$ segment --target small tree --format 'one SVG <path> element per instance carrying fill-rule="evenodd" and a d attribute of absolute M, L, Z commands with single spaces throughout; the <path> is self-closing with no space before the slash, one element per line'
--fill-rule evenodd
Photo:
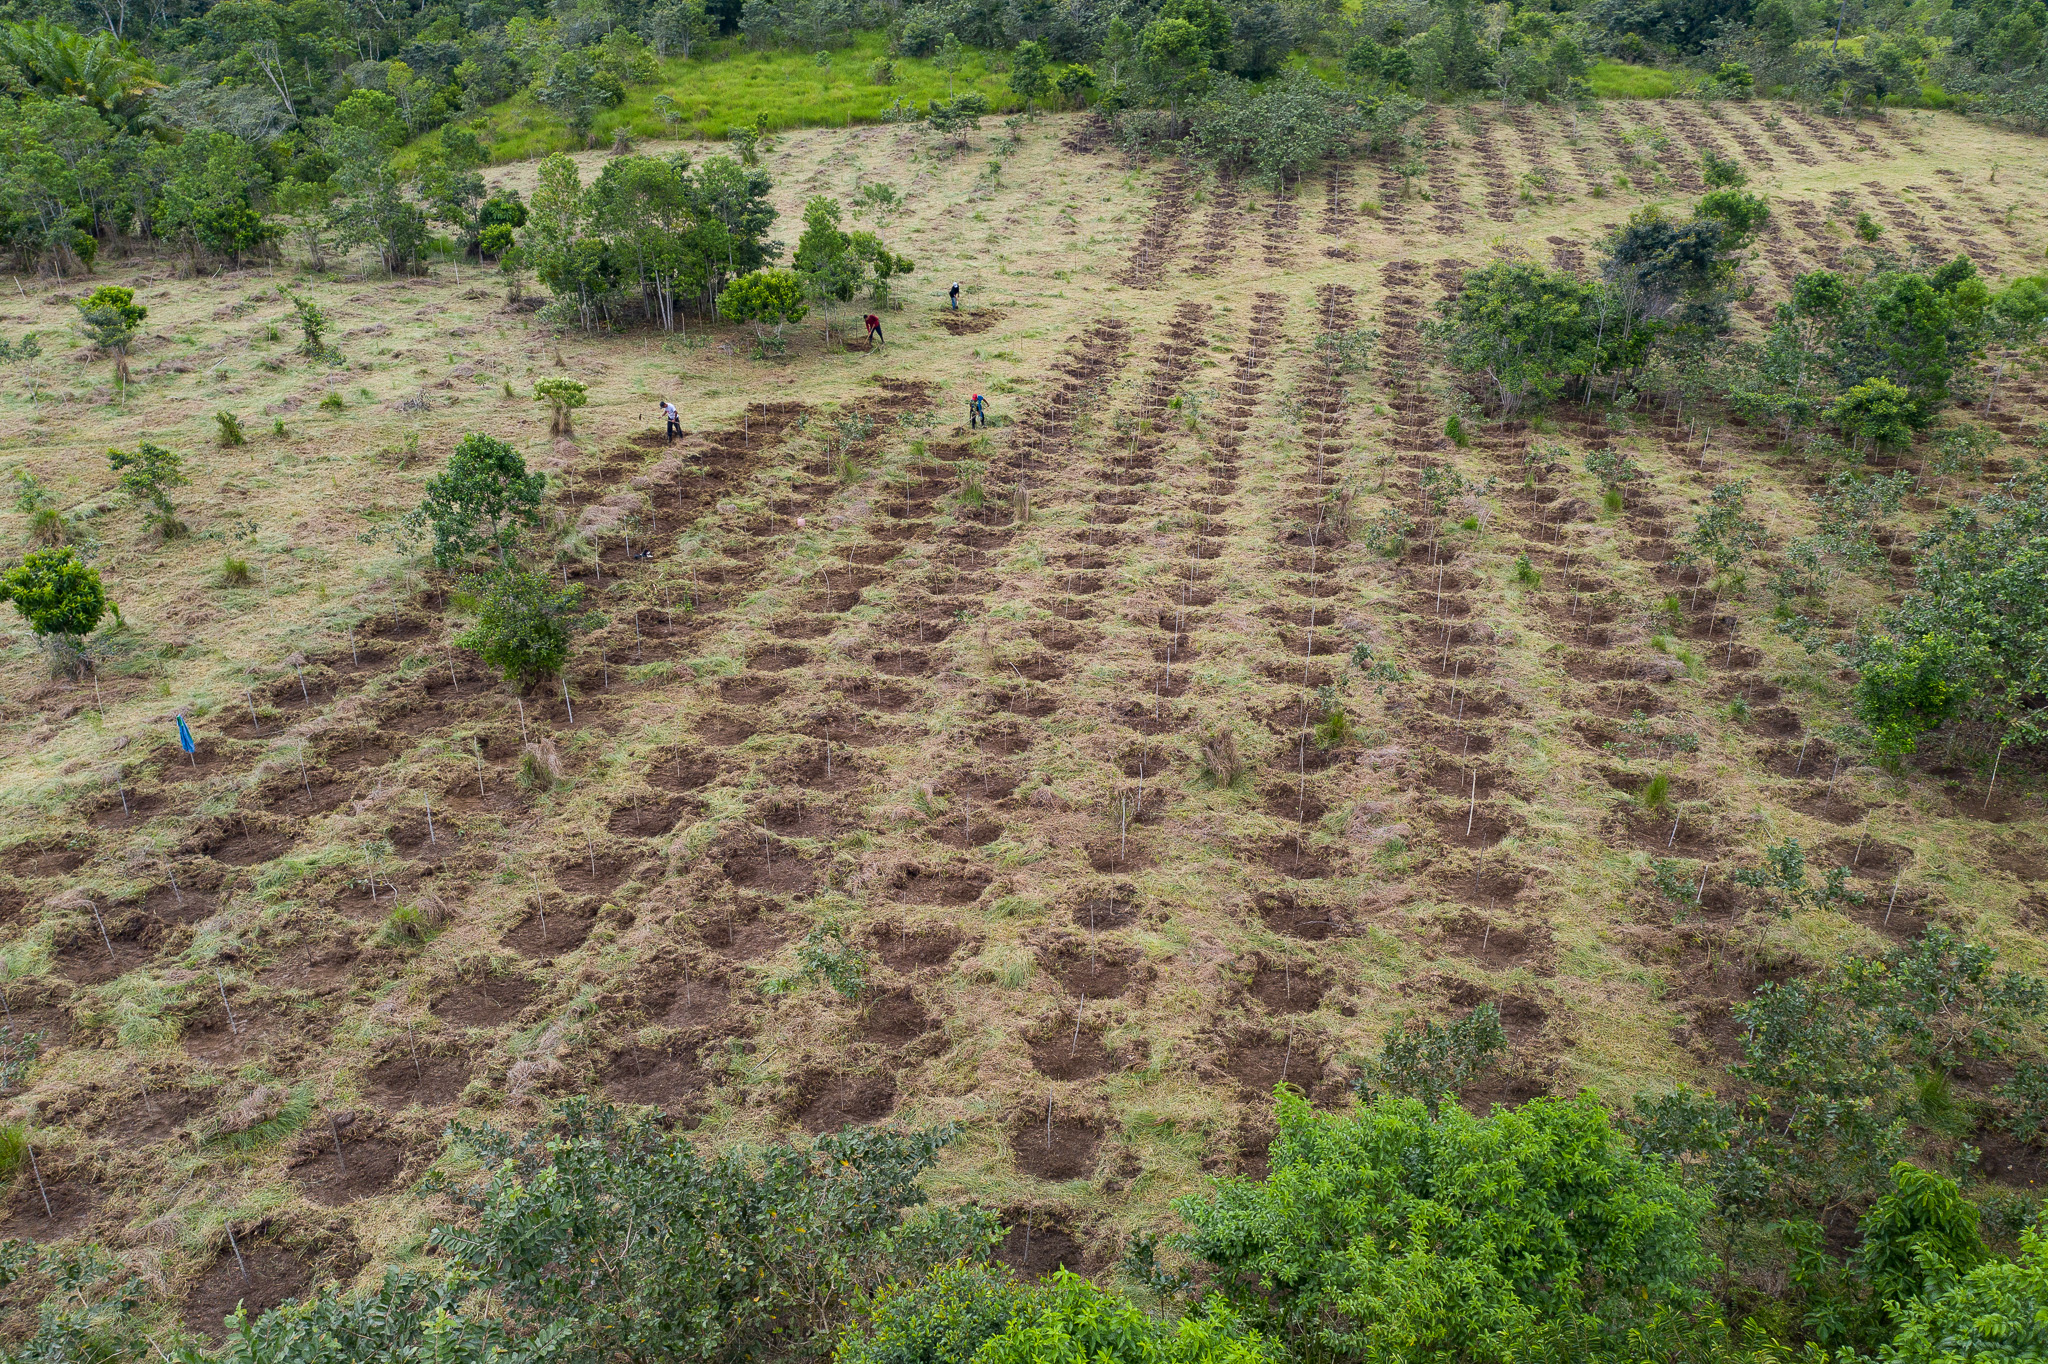
<path fill-rule="evenodd" d="M 413 516 L 433 529 L 435 563 L 446 569 L 483 550 L 496 550 L 501 566 L 521 527 L 537 526 L 546 479 L 543 473 L 528 473 L 523 458 L 511 446 L 488 435 L 472 432 L 461 438 L 444 471 L 426 483 L 426 497 Z"/>
<path fill-rule="evenodd" d="M 530 686 L 559 672 L 576 634 L 588 627 L 590 615 L 581 608 L 583 590 L 579 584 L 559 589 L 548 576 L 507 563 L 491 574 L 473 577 L 464 584 L 466 602 L 476 611 L 476 622 L 456 641 L 502 673 L 507 681 Z"/>
<path fill-rule="evenodd" d="M 312 300 L 293 292 L 280 290 L 281 294 L 292 304 L 302 335 L 299 353 L 310 358 L 339 358 L 338 353 L 331 353 L 323 336 L 329 323 L 327 315 Z"/>
<path fill-rule="evenodd" d="M 750 323 L 755 331 L 758 346 L 765 351 L 768 338 L 766 327 L 773 323 L 775 342 L 780 346 L 783 329 L 788 323 L 801 321 L 807 314 L 803 282 L 794 272 L 783 270 L 760 270 L 738 277 L 719 295 L 718 310 L 728 321 Z"/>
<path fill-rule="evenodd" d="M 185 525 L 176 517 L 176 509 L 169 496 L 169 489 L 190 483 L 182 470 L 182 459 L 178 454 L 144 440 L 133 453 L 111 448 L 108 453 L 109 466 L 118 474 L 121 487 L 149 507 L 144 520 L 165 539 L 175 538 L 184 533 Z"/>
<path fill-rule="evenodd" d="M 127 353 L 136 331 L 147 315 L 147 309 L 134 304 L 134 291 L 124 287 L 108 285 L 97 289 L 78 306 L 85 331 L 94 344 L 114 359 L 116 380 L 123 385 L 129 382 Z"/>
<path fill-rule="evenodd" d="M 536 382 L 534 389 L 535 399 L 549 404 L 551 420 L 550 433 L 555 436 L 573 436 L 572 412 L 576 409 L 585 406 L 588 400 L 587 386 L 579 381 L 562 378 L 551 378 Z"/>
<path fill-rule="evenodd" d="M 1012 54 L 1008 83 L 1011 91 L 1024 100 L 1026 111 L 1030 111 L 1034 101 L 1041 99 L 1052 89 L 1052 79 L 1045 44 L 1037 41 L 1024 41 L 1018 43 Z"/>
<path fill-rule="evenodd" d="M 1873 377 L 1851 387 L 1826 411 L 1826 418 L 1859 445 L 1866 442 L 1878 450 L 1910 441 L 1917 409 L 1909 391 L 1886 377 Z"/>
<path fill-rule="evenodd" d="M 30 551 L 22 563 L 0 574 L 0 599 L 10 600 L 51 655 L 53 665 L 76 676 L 83 668 L 84 658 L 83 642 L 110 608 L 97 571 L 79 559 L 69 546 Z"/>

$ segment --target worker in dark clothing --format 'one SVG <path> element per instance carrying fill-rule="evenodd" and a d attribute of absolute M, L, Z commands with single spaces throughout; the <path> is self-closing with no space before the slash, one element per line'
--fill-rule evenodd
<path fill-rule="evenodd" d="M 951 286 L 949 293 L 949 297 L 952 309 L 957 311 L 959 306 L 959 298 L 961 287 L 960 282 L 954 282 Z"/>
<path fill-rule="evenodd" d="M 675 406 L 664 399 L 660 405 L 666 421 L 666 436 L 668 440 L 672 441 L 684 434 L 680 425 L 679 414 Z"/>
<path fill-rule="evenodd" d="M 869 348 L 871 349 L 879 342 L 884 342 L 882 324 L 878 316 L 874 314 L 867 314 L 864 319 L 867 332 Z"/>
<path fill-rule="evenodd" d="M 986 400 L 983 395 L 976 393 L 970 398 L 970 427 L 987 427 Z"/>

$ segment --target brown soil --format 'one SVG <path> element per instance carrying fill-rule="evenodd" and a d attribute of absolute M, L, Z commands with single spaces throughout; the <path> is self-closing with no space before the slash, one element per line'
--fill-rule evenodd
<path fill-rule="evenodd" d="M 897 1090 L 894 1078 L 886 1075 L 849 1075 L 837 1070 L 812 1069 L 799 1076 L 794 1099 L 787 1111 L 808 1131 L 817 1136 L 849 1126 L 866 1124 L 886 1117 L 895 1106 Z"/>
<path fill-rule="evenodd" d="M 156 955 L 156 943 L 161 940 L 160 926 L 149 924 L 133 925 L 109 934 L 109 940 L 103 940 L 96 925 L 88 922 L 83 934 L 55 952 L 57 971 L 68 979 L 79 984 L 96 984 L 108 981 L 146 964 Z M 112 956 L 107 951 L 111 940 Z"/>
<path fill-rule="evenodd" d="M 15 1179 L 14 1187 L 0 1206 L 0 1238 L 53 1242 L 79 1233 L 87 1226 L 100 1200 L 99 1190 L 83 1176 L 61 1176 L 46 1168 L 40 1190 L 32 1170 L 23 1167 Z M 38 1157 L 47 1164 L 49 1152 L 41 1152 Z M 44 1193 L 48 1198 L 48 1209 L 44 1206 Z"/>
<path fill-rule="evenodd" d="M 1091 1000 L 1122 996 L 1140 975 L 1134 950 L 1114 944 L 1069 943 L 1039 953 L 1039 966 L 1068 992 Z"/>
<path fill-rule="evenodd" d="M 808 893 L 816 885 L 817 873 L 812 863 L 786 849 L 778 849 L 770 857 L 753 852 L 729 858 L 724 865 L 725 874 L 735 886 L 765 894 L 782 895 L 800 895 Z"/>
<path fill-rule="evenodd" d="M 700 932 L 705 945 L 734 960 L 743 961 L 757 960 L 772 954 L 793 936 L 793 929 L 784 921 L 772 916 L 773 902 L 748 901 L 726 914 L 703 923 Z"/>
<path fill-rule="evenodd" d="M 1054 1116 L 1049 1126 L 1042 1112 L 1026 1119 L 1009 1139 L 1018 1165 L 1026 1173 L 1048 1181 L 1090 1177 L 1096 1169 L 1098 1152 L 1104 1135 L 1103 1129 L 1092 1120 Z"/>
<path fill-rule="evenodd" d="M 1324 1079 L 1324 1063 L 1311 1041 L 1299 1036 L 1270 1037 L 1251 1034 L 1230 1041 L 1218 1067 L 1238 1082 L 1241 1094 L 1248 1102 L 1268 1101 L 1275 1086 L 1283 1081 L 1311 1093 Z"/>
<path fill-rule="evenodd" d="M 344 1131 L 339 1160 L 330 1135 L 320 1133 L 316 1122 L 313 1135 L 323 1138 L 320 1150 L 293 1164 L 290 1176 L 309 1200 L 330 1207 L 390 1192 L 399 1185 L 406 1163 L 406 1151 L 399 1143 L 381 1138 L 352 1142 Z"/>
<path fill-rule="evenodd" d="M 314 1283 L 314 1268 L 288 1249 L 243 1233 L 240 1237 L 241 1262 L 225 1245 L 216 1259 L 191 1285 L 180 1304 L 180 1316 L 187 1328 L 216 1342 L 226 1339 L 222 1323 L 240 1304 L 254 1317 L 290 1299 L 301 1298 Z"/>
<path fill-rule="evenodd" d="M 940 1024 L 909 989 L 898 989 L 877 994 L 864 1001 L 860 1015 L 860 1035 L 867 1040 L 889 1047 L 901 1047 L 938 1028 Z"/>
<path fill-rule="evenodd" d="M 1002 1239 L 993 1251 L 994 1259 L 1012 1270 L 1020 1279 L 1031 1281 L 1043 1279 L 1062 1269 L 1078 1274 L 1086 1274 L 1090 1267 L 1082 1246 L 1060 1220 L 1035 1211 L 1012 1213 L 1006 1216 L 1007 1228 Z"/>
<path fill-rule="evenodd" d="M 1254 973 L 1250 985 L 1250 994 L 1269 1011 L 1281 1013 L 1311 1012 L 1319 1006 L 1328 983 L 1303 967 L 1287 964 L 1276 965 L 1262 962 Z"/>
<path fill-rule="evenodd" d="M 374 1067 L 363 1076 L 365 1091 L 371 1100 L 387 1110 L 399 1110 L 415 1104 L 428 1109 L 439 1109 L 455 1103 L 468 1083 L 470 1073 L 467 1064 L 459 1058 L 421 1052 L 416 1059 L 407 1049 Z"/>
<path fill-rule="evenodd" d="M 579 948 L 597 921 L 594 909 L 558 906 L 555 910 L 530 913 L 500 937 L 503 944 L 529 958 L 549 958 Z"/>
<path fill-rule="evenodd" d="M 974 903 L 990 883 L 990 877 L 980 872 L 951 873 L 921 870 L 914 867 L 905 872 L 905 880 L 896 897 L 905 903 L 959 906 Z"/>
<path fill-rule="evenodd" d="M 1073 1015 L 1054 1019 L 1040 1037 L 1026 1037 L 1034 1068 L 1040 1073 L 1056 1081 L 1088 1079 L 1122 1067 L 1126 1062 L 1106 1045 L 1103 1025 L 1088 1025 L 1084 1014 L 1077 1034 Z"/>
<path fill-rule="evenodd" d="M 507 979 L 485 982 L 479 985 L 459 984 L 433 1001 L 431 1011 L 435 1016 L 450 1022 L 474 1026 L 494 1026 L 515 1017 L 537 993 L 538 985 L 524 980 Z"/>
<path fill-rule="evenodd" d="M 655 1106 L 673 1114 L 686 1110 L 711 1082 L 698 1067 L 692 1049 L 662 1050 L 635 1046 L 620 1053 L 602 1070 L 602 1086 L 614 1102 Z"/>
<path fill-rule="evenodd" d="M 168 1139 L 178 1134 L 191 1117 L 205 1111 L 206 1105 L 196 1097 L 182 1092 L 153 1090 L 146 1100 L 140 1096 L 114 1110 L 109 1116 L 102 1130 L 107 1137 L 121 1145 L 144 1146 Z"/>
<path fill-rule="evenodd" d="M 947 964 L 963 943 L 962 933 L 949 926 L 912 929 L 887 923 L 876 926 L 873 931 L 878 953 L 888 967 L 904 975 L 924 971 Z"/>
<path fill-rule="evenodd" d="M 1288 936 L 1310 941 L 1321 941 L 1341 933 L 1343 928 L 1341 912 L 1334 907 L 1303 898 L 1291 891 L 1263 892 L 1254 897 L 1258 912 L 1268 928 Z"/>

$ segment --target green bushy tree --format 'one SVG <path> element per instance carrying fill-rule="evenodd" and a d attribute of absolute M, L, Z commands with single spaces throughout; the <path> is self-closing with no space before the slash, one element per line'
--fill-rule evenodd
<path fill-rule="evenodd" d="M 146 504 L 145 520 L 162 538 L 171 539 L 183 534 L 186 528 L 178 518 L 170 494 L 171 489 L 189 484 L 190 480 L 183 472 L 181 456 L 150 441 L 141 441 L 134 453 L 111 448 L 108 453 L 109 466 L 118 476 L 120 486 L 139 502 Z"/>
<path fill-rule="evenodd" d="M 444 470 L 426 483 L 425 498 L 412 517 L 432 529 L 435 562 L 442 568 L 454 567 L 482 551 L 495 551 L 501 565 L 507 563 L 507 552 L 523 529 L 538 525 L 546 481 L 544 473 L 529 473 L 523 457 L 506 442 L 472 431 L 459 441 Z"/>
<path fill-rule="evenodd" d="M 457 640 L 502 674 L 507 681 L 529 686 L 560 672 L 576 634 L 586 627 L 590 615 L 582 608 L 583 588 L 579 585 L 559 587 L 546 575 L 508 562 L 490 574 L 473 577 L 464 583 L 464 604 L 475 611 L 475 622 Z"/>
<path fill-rule="evenodd" d="M 127 353 L 135 334 L 149 313 L 146 307 L 135 304 L 133 290 L 120 286 L 102 285 L 77 305 L 84 330 L 91 341 L 113 359 L 117 381 L 125 385 L 129 380 Z"/>
<path fill-rule="evenodd" d="M 31 551 L 21 563 L 0 573 L 0 600 L 10 601 L 42 641 L 57 667 L 74 674 L 83 663 L 83 642 L 111 607 L 97 571 L 79 559 L 72 547 L 62 546 Z"/>
<path fill-rule="evenodd" d="M 855 1129 L 810 1141 L 700 1153 L 688 1135 L 578 1098 L 567 1100 L 554 1120 L 521 1136 L 458 1125 L 450 1135 L 478 1159 L 480 1178 L 450 1189 L 462 1217 L 433 1234 L 454 1268 L 496 1297 L 514 1334 L 553 1331 L 561 1364 L 681 1357 L 726 1364 L 765 1357 L 800 1357 L 828 1350 L 863 1295 L 987 1249 L 997 1236 L 993 1214 L 974 1208 L 929 1206 L 918 1181 L 953 1134 L 950 1129 Z"/>
<path fill-rule="evenodd" d="M 1559 1358 L 1588 1358 L 1603 1339 L 1621 1342 L 1635 1323 L 1696 1304 L 1695 1282 L 1707 1265 L 1695 1228 L 1707 1200 L 1682 1186 L 1665 1165 L 1633 1155 L 1592 1098 L 1535 1101 L 1479 1119 L 1447 1104 L 1434 1117 L 1418 1099 L 1381 1099 L 1347 1114 L 1319 1114 L 1299 1095 L 1281 1092 L 1267 1179 L 1225 1178 L 1211 1196 L 1184 1199 L 1176 1205 L 1191 1229 L 1181 1244 L 1211 1268 L 1214 1291 L 1250 1324 L 1306 1358 L 1505 1361 L 1560 1351 Z"/>

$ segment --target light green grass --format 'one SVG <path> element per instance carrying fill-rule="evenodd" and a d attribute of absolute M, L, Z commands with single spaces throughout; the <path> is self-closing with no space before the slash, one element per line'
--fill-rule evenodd
<path fill-rule="evenodd" d="M 1669 97 L 1677 90 L 1677 79 L 1672 73 L 1654 68 L 1631 64 L 1604 58 L 1594 64 L 1588 76 L 1588 83 L 1595 96 L 1605 99 L 1659 99 Z"/>
<path fill-rule="evenodd" d="M 692 59 L 673 57 L 661 63 L 661 76 L 652 84 L 630 88 L 625 102 L 594 121 L 593 145 L 609 146 L 620 127 L 635 139 L 667 139 L 679 136 L 723 140 L 732 126 L 752 126 L 764 112 L 771 130 L 876 123 L 899 97 L 907 107 L 971 90 L 984 94 L 995 112 L 1011 112 L 1022 105 L 1008 89 L 1006 75 L 989 70 L 990 54 L 969 50 L 952 80 L 929 60 L 893 57 L 895 81 L 884 86 L 872 80 L 871 65 L 887 57 L 885 34 L 858 34 L 850 45 L 831 51 L 830 66 L 820 66 L 814 53 L 748 50 L 734 41 L 703 45 Z M 576 139 L 562 119 L 535 104 L 529 93 L 522 92 L 484 112 L 477 131 L 497 163 L 577 149 Z M 654 98 L 664 92 L 674 98 L 685 121 L 671 128 L 655 110 Z M 438 134 L 430 134 L 417 145 L 424 149 L 438 145 Z"/>

